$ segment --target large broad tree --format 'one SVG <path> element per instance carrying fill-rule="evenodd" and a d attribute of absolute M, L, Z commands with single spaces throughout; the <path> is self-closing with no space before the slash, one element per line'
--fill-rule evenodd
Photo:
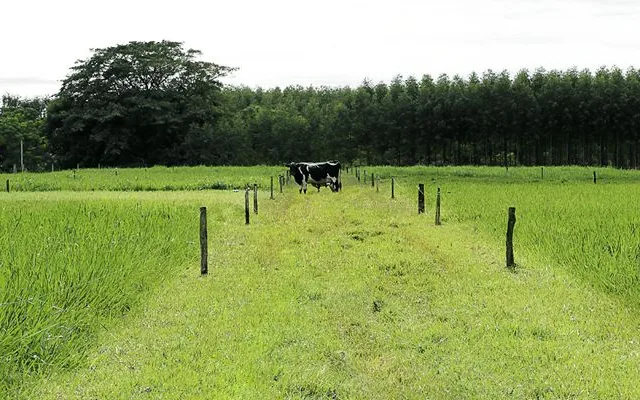
<path fill-rule="evenodd" d="M 222 85 L 219 79 L 231 72 L 232 68 L 196 59 L 202 54 L 194 49 L 184 50 L 182 43 L 169 41 L 129 42 L 131 43 L 95 50 L 89 59 L 77 61 L 48 110 L 47 123 L 45 129 L 53 150 L 64 166 L 105 164 L 114 165 L 168 164 L 197 162 L 192 153 L 194 138 L 206 147 L 220 113 L 219 98 Z"/>

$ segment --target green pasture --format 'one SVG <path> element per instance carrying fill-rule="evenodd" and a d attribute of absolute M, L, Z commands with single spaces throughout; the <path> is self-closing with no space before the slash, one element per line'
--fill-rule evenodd
<path fill-rule="evenodd" d="M 274 187 L 278 185 L 277 175 L 286 173 L 286 166 L 214 167 L 203 166 L 193 167 L 173 167 L 156 166 L 147 168 L 113 168 L 65 170 L 45 173 L 35 173 L 29 172 L 13 174 L 0 173 L 0 189 L 6 192 L 6 180 L 10 182 L 10 191 L 31 192 L 58 191 L 164 191 L 219 190 L 238 189 L 255 184 L 266 191 L 270 186 L 270 177 L 274 176 Z M 640 182 L 640 174 L 633 170 L 619 170 L 608 168 L 566 167 L 520 167 L 507 169 L 498 167 L 371 167 L 361 166 L 361 183 L 364 183 L 364 171 L 368 182 L 372 172 L 388 178 L 395 175 L 398 179 L 409 178 L 412 183 L 417 179 L 430 181 L 436 179 L 442 182 L 481 182 L 502 184 L 507 183 L 533 183 L 537 182 L 552 183 L 586 183 L 593 182 L 593 172 L 597 173 L 597 179 L 600 183 L 615 182 Z M 347 174 L 344 165 L 343 173 Z"/>
<path fill-rule="evenodd" d="M 286 173 L 286 167 L 261 166 L 243 167 L 172 167 L 156 166 L 147 168 L 113 168 L 65 170 L 46 173 L 36 173 L 0 174 L 1 189 L 5 190 L 7 179 L 10 184 L 10 191 L 24 191 L 28 192 L 49 191 L 154 191 L 203 190 L 222 190 L 243 188 L 250 184 L 257 184 L 261 187 L 266 188 L 270 186 L 270 176 L 275 176 L 274 185 L 278 184 L 277 175 Z"/>
<path fill-rule="evenodd" d="M 269 201 L 269 177 L 285 170 L 279 167 L 219 168 L 219 175 L 206 175 L 214 168 L 198 167 L 191 176 L 188 169 L 155 168 L 126 171 L 133 176 L 158 175 L 133 191 L 111 186 L 107 170 L 91 170 L 96 186 L 65 187 L 64 191 L 0 193 L 0 398 L 344 398 L 635 398 L 640 394 L 636 382 L 640 375 L 638 266 L 640 211 L 635 204 L 640 176 L 636 171 L 597 170 L 598 184 L 593 184 L 592 168 L 545 168 L 544 179 L 539 168 L 361 167 L 380 176 L 377 189 L 345 172 L 343 192 L 335 194 L 326 189 L 300 196 L 292 183 Z M 244 193 L 230 190 L 198 190 L 197 183 L 220 182 L 230 188 L 260 183 L 260 213 L 244 226 Z M 199 206 L 208 206 L 210 275 L 199 277 Z M 515 252 L 517 267 L 514 273 L 503 267 L 507 207 L 516 206 Z M 417 215 L 417 183 L 426 183 L 427 213 Z M 442 226 L 433 226 L 436 187 L 442 192 Z M 161 175 L 180 175 L 170 184 L 187 190 L 163 191 Z M 390 177 L 395 177 L 395 199 L 390 198 Z M 57 174 L 24 174 L 57 180 Z"/>

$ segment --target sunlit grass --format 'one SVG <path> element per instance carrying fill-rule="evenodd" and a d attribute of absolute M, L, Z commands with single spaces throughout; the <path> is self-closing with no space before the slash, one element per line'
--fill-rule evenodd
<path fill-rule="evenodd" d="M 271 202 L 265 189 L 261 193 L 260 214 L 246 227 L 243 214 L 244 194 L 224 191 L 129 193 L 107 192 L 0 193 L 0 289 L 1 375 L 4 390 L 23 398 L 585 398 L 637 398 L 640 360 L 637 275 L 640 214 L 634 205 L 639 175 L 633 171 L 597 170 L 599 181 L 594 186 L 591 168 L 545 168 L 544 180 L 534 174 L 541 169 L 406 168 L 368 167 L 382 178 L 378 191 L 346 174 L 344 192 L 335 194 L 326 190 L 300 195 L 291 185 Z M 210 275 L 199 278 L 198 207 L 209 206 Z M 507 206 L 517 207 L 515 242 L 517 272 L 504 269 L 504 236 Z M 436 187 L 442 187 L 442 227 L 434 227 L 433 210 Z M 427 215 L 417 215 L 417 183 L 426 183 Z M 390 176 L 396 176 L 396 199 L 390 199 Z M 238 182 L 258 179 L 237 174 Z"/>
<path fill-rule="evenodd" d="M 504 269 L 502 246 L 485 243 L 488 234 L 448 220 L 442 227 L 434 227 L 431 214 L 417 216 L 413 200 L 403 196 L 395 200 L 368 187 L 351 187 L 342 193 L 314 192 L 304 196 L 290 190 L 274 201 L 264 201 L 262 213 L 248 226 L 233 221 L 210 241 L 210 275 L 201 279 L 196 259 L 163 284 L 119 326 L 103 332 L 82 369 L 69 372 L 61 371 L 22 392 L 26 398 L 357 398 L 567 398 L 638 397 L 638 314 L 596 289 L 577 280 L 559 264 L 541 264 L 534 254 L 520 255 L 517 274 Z"/>
<path fill-rule="evenodd" d="M 73 366 L 82 358 L 92 335 L 111 318 L 120 318 L 151 288 L 191 260 L 197 255 L 197 227 L 192 226 L 199 204 L 209 204 L 212 221 L 226 221 L 234 212 L 241 216 L 242 206 L 229 204 L 230 194 L 217 194 L 215 204 L 203 194 L 121 194 L 60 192 L 48 194 L 31 193 L 2 195 L 0 201 L 0 247 L 2 256 L 0 260 L 0 343 L 2 387 L 19 382 L 25 374 L 36 373 L 54 366 Z"/>
<path fill-rule="evenodd" d="M 381 176 L 387 192 L 391 175 L 396 177 L 396 193 L 403 197 L 417 197 L 417 183 L 425 183 L 427 207 L 433 211 L 437 187 L 441 188 L 443 222 L 462 223 L 484 233 L 496 245 L 504 242 L 508 206 L 516 207 L 517 220 L 515 246 L 519 254 L 535 254 L 540 260 L 560 265 L 590 283 L 640 307 L 640 212 L 636 204 L 640 193 L 640 171 L 597 169 L 598 183 L 593 183 L 592 169 L 577 167 L 546 168 L 544 180 L 534 176 L 537 168 L 509 169 L 509 175 L 497 168 L 480 168 L 466 171 L 462 179 L 457 168 L 435 170 L 428 168 L 387 169 L 383 167 L 370 169 Z"/>
<path fill-rule="evenodd" d="M 278 185 L 277 175 L 284 174 L 286 168 L 274 166 L 232 167 L 170 167 L 157 166 L 148 168 L 114 168 L 67 170 L 43 173 L 0 174 L 0 181 L 3 185 L 1 190 L 6 190 L 6 180 L 10 180 L 10 190 L 17 191 L 162 191 L 187 190 L 228 189 L 235 189 L 257 184 L 262 188 L 266 189 L 270 187 L 270 177 L 274 175 L 274 186 Z"/>

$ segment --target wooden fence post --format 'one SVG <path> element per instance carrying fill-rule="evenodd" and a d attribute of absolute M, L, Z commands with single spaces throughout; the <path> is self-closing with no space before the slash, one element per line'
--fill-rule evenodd
<path fill-rule="evenodd" d="M 6 192 L 9 193 L 10 191 L 10 183 L 8 178 L 6 181 Z"/>
<path fill-rule="evenodd" d="M 375 185 L 376 187 L 376 191 L 379 192 L 379 176 L 376 176 L 376 181 Z"/>
<path fill-rule="evenodd" d="M 440 188 L 437 188 L 436 204 L 435 217 L 435 225 L 441 225 L 440 214 L 441 195 Z"/>
<path fill-rule="evenodd" d="M 363 170 L 363 175 L 364 175 L 363 179 L 363 183 L 366 184 L 367 180 L 366 182 L 367 175 L 366 170 Z"/>
<path fill-rule="evenodd" d="M 541 179 L 544 179 L 544 167 L 541 167 Z"/>
<path fill-rule="evenodd" d="M 418 191 L 418 214 L 424 213 L 425 212 L 424 199 L 424 184 L 419 184 Z"/>
<path fill-rule="evenodd" d="M 249 188 L 248 186 L 245 190 L 245 224 L 249 225 L 250 221 L 249 200 Z"/>
<path fill-rule="evenodd" d="M 593 183 L 596 184 L 597 180 L 596 171 L 593 171 Z"/>
<path fill-rule="evenodd" d="M 395 182 L 395 178 L 393 177 L 391 177 L 391 198 L 393 199 L 395 198 L 394 194 Z"/>
<path fill-rule="evenodd" d="M 374 173 L 371 173 L 371 187 L 373 188 L 375 185 Z"/>
<path fill-rule="evenodd" d="M 274 188 L 274 180 L 273 176 L 271 176 L 270 183 L 270 199 L 274 200 L 274 192 L 273 194 Z"/>
<path fill-rule="evenodd" d="M 516 222 L 515 207 L 509 207 L 508 212 L 508 222 L 506 238 L 506 266 L 509 268 L 514 268 L 515 264 L 513 250 L 513 236 L 514 226 Z"/>
<path fill-rule="evenodd" d="M 200 207 L 200 237 L 201 259 L 201 275 L 205 275 L 208 274 L 208 249 L 207 220 L 206 207 Z"/>
<path fill-rule="evenodd" d="M 258 214 L 258 193 L 257 184 L 254 184 L 253 188 L 254 198 L 254 213 L 257 214 Z"/>

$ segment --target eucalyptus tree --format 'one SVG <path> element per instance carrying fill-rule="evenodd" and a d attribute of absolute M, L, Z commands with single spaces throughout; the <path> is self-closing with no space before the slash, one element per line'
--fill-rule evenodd
<path fill-rule="evenodd" d="M 524 69 L 518 72 L 513 79 L 512 88 L 514 121 L 513 126 L 515 138 L 515 159 L 517 164 L 521 164 L 532 165 L 534 156 L 531 150 L 535 148 L 538 118 L 539 118 L 536 100 L 531 85 L 531 81 L 528 70 Z"/>
<path fill-rule="evenodd" d="M 418 162 L 426 164 L 431 164 L 434 160 L 433 151 L 434 147 L 433 145 L 434 133 L 436 122 L 432 111 L 435 103 L 435 84 L 433 79 L 430 75 L 426 74 L 420 79 L 419 87 L 417 113 L 419 133 L 419 139 L 418 143 L 420 151 L 423 154 L 418 156 Z"/>
<path fill-rule="evenodd" d="M 629 122 L 630 124 L 627 139 L 630 142 L 629 147 L 629 167 L 636 168 L 639 166 L 640 144 L 640 70 L 631 68 L 626 71 L 625 77 L 627 89 L 627 106 Z"/>

